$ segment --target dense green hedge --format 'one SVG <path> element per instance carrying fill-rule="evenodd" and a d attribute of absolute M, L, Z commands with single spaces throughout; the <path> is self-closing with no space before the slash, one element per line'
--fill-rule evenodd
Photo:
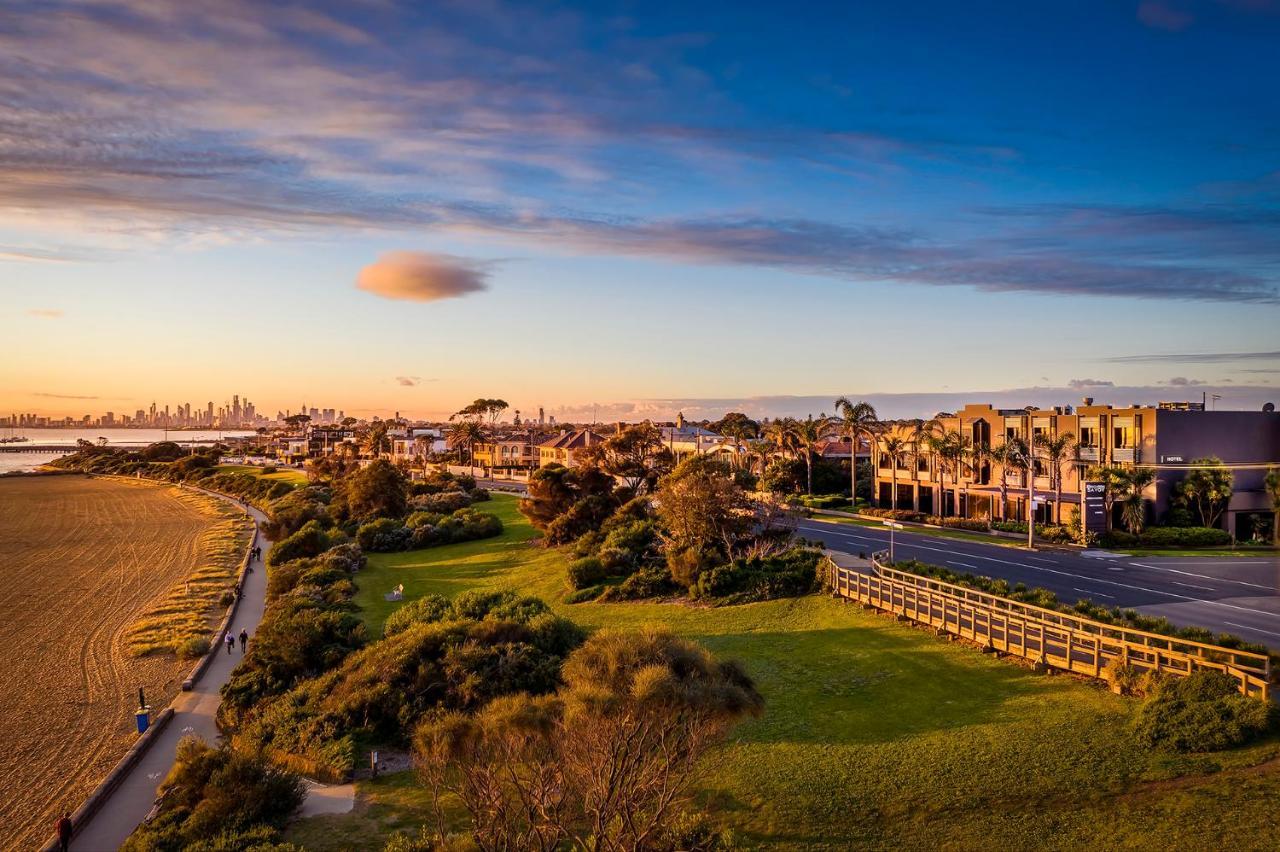
<path fill-rule="evenodd" d="M 1179 752 L 1197 752 L 1216 751 L 1244 744 L 1265 734 L 1275 727 L 1277 707 L 1258 698 L 1241 695 L 1235 678 L 1223 672 L 1201 670 L 1185 678 L 1168 678 L 1157 681 L 1135 719 L 1134 730 L 1139 740 L 1149 746 Z"/>
<path fill-rule="evenodd" d="M 1149 527 L 1137 536 L 1126 531 L 1114 530 L 1104 535 L 1101 540 L 1102 545 L 1108 547 L 1143 547 L 1176 549 L 1191 548 L 1221 547 L 1231 544 L 1231 536 L 1224 530 L 1205 527 Z"/>

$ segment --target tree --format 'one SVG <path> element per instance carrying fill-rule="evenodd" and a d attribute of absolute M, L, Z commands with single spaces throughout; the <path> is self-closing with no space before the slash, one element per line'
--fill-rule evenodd
<path fill-rule="evenodd" d="M 1218 457 L 1206 457 L 1193 460 L 1191 469 L 1181 483 L 1183 495 L 1196 505 L 1203 526 L 1215 528 L 1232 494 L 1233 474 Z"/>
<path fill-rule="evenodd" d="M 1140 535 L 1145 524 L 1145 512 L 1146 504 L 1144 494 L 1147 488 L 1157 481 L 1156 471 L 1149 467 L 1134 467 L 1123 471 L 1121 490 L 1122 518 L 1128 531 L 1135 535 Z"/>
<path fill-rule="evenodd" d="M 1272 503 L 1273 519 L 1273 526 L 1272 543 L 1273 547 L 1280 548 L 1280 468 L 1273 467 L 1268 469 L 1264 482 L 1266 490 Z"/>
<path fill-rule="evenodd" d="M 464 447 L 467 451 L 467 458 L 470 465 L 474 467 L 474 449 L 476 444 L 486 440 L 489 433 L 484 424 L 477 420 L 471 419 L 457 422 L 450 425 L 446 433 L 446 439 L 451 447 Z"/>
<path fill-rule="evenodd" d="M 581 464 L 594 464 L 606 473 L 622 480 L 624 484 L 633 494 L 641 495 L 654 489 L 659 479 L 672 469 L 674 461 L 673 456 L 662 440 L 661 433 L 650 423 L 646 422 L 625 427 L 601 443 L 588 448 L 580 456 Z"/>
<path fill-rule="evenodd" d="M 997 446 L 988 448 L 986 452 L 987 457 L 999 466 L 1000 486 L 1000 520 L 1007 520 L 1008 474 L 1009 469 L 1018 465 L 1020 454 L 1025 452 L 1025 445 L 1017 438 L 1012 438 Z"/>
<path fill-rule="evenodd" d="M 362 437 L 362 448 L 375 458 L 380 458 L 383 453 L 390 450 L 390 439 L 389 435 L 390 425 L 388 421 L 375 420 Z"/>
<path fill-rule="evenodd" d="M 526 497 L 520 501 L 519 509 L 534 527 L 546 533 L 545 542 L 552 545 L 565 543 L 599 527 L 617 507 L 618 501 L 614 495 L 615 483 L 612 477 L 595 467 L 577 467 L 570 469 L 558 464 L 553 464 L 538 469 L 530 477 Z"/>
<path fill-rule="evenodd" d="M 403 517 L 408 511 L 408 482 L 402 471 L 384 459 L 379 459 L 349 475 L 339 482 L 349 516 L 354 519 L 363 520 L 381 517 Z"/>
<path fill-rule="evenodd" d="M 708 561 L 713 554 L 724 560 L 732 558 L 737 541 L 750 530 L 752 520 L 751 507 L 742 489 L 735 483 L 726 464 L 708 456 L 691 456 L 660 481 L 657 493 L 658 517 L 664 529 L 664 536 L 669 554 L 684 554 L 705 555 Z"/>
<path fill-rule="evenodd" d="M 906 440 L 898 436 L 892 435 L 882 440 L 881 453 L 889 459 L 891 467 L 892 486 L 891 491 L 891 508 L 897 509 L 898 505 L 898 488 L 897 484 L 898 466 L 899 461 L 905 457 L 908 449 Z"/>
<path fill-rule="evenodd" d="M 341 421 L 341 425 L 348 428 L 355 425 L 358 421 L 356 417 L 346 416 Z"/>
<path fill-rule="evenodd" d="M 1113 525 L 1113 508 L 1117 499 L 1121 498 L 1125 492 L 1128 482 L 1126 469 L 1112 466 L 1094 466 L 1087 471 L 1086 475 L 1090 480 L 1102 483 L 1104 487 L 1103 494 L 1103 502 L 1105 514 L 1106 531 L 1110 532 Z"/>
<path fill-rule="evenodd" d="M 566 844 L 575 849 L 628 852 L 671 847 L 670 832 L 686 803 L 700 758 L 744 717 L 761 713 L 764 701 L 751 680 L 736 663 L 719 661 L 699 645 L 655 628 L 636 633 L 607 629 L 595 634 L 569 656 L 563 668 L 564 685 L 553 697 L 509 696 L 494 700 L 473 717 L 454 712 L 421 724 L 414 736 L 415 764 L 433 799 L 440 843 L 446 843 L 448 828 L 441 800 L 445 792 L 458 796 L 473 818 L 473 839 L 481 850 L 537 849 L 549 852 Z"/>
<path fill-rule="evenodd" d="M 285 423 L 289 426 L 295 429 L 304 426 L 309 423 L 311 419 L 309 415 L 303 414 L 297 414 L 295 415 L 291 415 L 285 418 Z"/>
<path fill-rule="evenodd" d="M 1042 441 L 1037 446 L 1049 468 L 1052 486 L 1055 493 L 1055 519 L 1058 524 L 1062 524 L 1062 512 L 1061 501 L 1063 481 L 1063 465 L 1073 460 L 1076 443 L 1074 434 L 1068 431 Z"/>
<path fill-rule="evenodd" d="M 728 412 L 721 420 L 711 423 L 707 428 L 711 431 L 741 441 L 757 438 L 760 434 L 760 424 L 739 412 Z"/>
<path fill-rule="evenodd" d="M 486 421 L 491 426 L 495 424 L 503 412 L 509 408 L 509 404 L 503 399 L 485 399 L 477 399 L 451 416 L 450 420 L 457 418 L 468 420 Z"/>
<path fill-rule="evenodd" d="M 880 425 L 875 407 L 865 401 L 853 402 L 843 396 L 836 399 L 834 403 L 840 425 L 851 441 L 850 475 L 851 499 L 856 507 L 857 493 L 857 452 L 861 438 L 864 437 L 873 442 Z"/>
<path fill-rule="evenodd" d="M 927 427 L 924 440 L 930 451 L 939 458 L 940 480 L 942 493 L 941 497 L 945 498 L 945 482 L 947 473 L 952 473 L 953 485 L 957 486 L 953 491 L 953 514 L 959 515 L 959 485 L 964 460 L 972 453 L 972 441 L 958 431 L 945 429 L 939 421 L 932 421 Z M 946 515 L 945 499 L 941 499 L 936 514 Z"/>
<path fill-rule="evenodd" d="M 813 495 L 813 457 L 815 445 L 824 437 L 827 423 L 825 420 L 814 420 L 811 416 L 805 420 L 791 420 L 788 425 L 788 430 L 792 436 L 790 443 L 800 452 L 802 452 L 806 467 L 806 490 L 809 495 Z"/>

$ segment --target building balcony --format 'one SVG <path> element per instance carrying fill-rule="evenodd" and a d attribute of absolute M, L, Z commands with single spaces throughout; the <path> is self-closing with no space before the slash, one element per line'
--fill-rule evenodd
<path fill-rule="evenodd" d="M 1085 447 L 1083 446 L 1078 448 L 1078 458 L 1082 461 L 1091 461 L 1095 462 L 1099 460 L 1100 456 L 1099 448 L 1095 447 Z"/>
<path fill-rule="evenodd" d="M 1136 461 L 1136 450 L 1133 448 L 1114 448 L 1112 451 L 1112 460 L 1115 462 L 1132 462 Z"/>

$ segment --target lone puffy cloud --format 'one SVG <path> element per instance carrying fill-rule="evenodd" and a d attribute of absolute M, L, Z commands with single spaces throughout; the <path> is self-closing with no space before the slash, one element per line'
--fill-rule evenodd
<path fill-rule="evenodd" d="M 383 254 L 376 262 L 363 268 L 357 277 L 356 288 L 389 299 L 428 302 L 461 297 L 485 290 L 488 273 L 482 264 L 452 255 L 403 251 Z"/>

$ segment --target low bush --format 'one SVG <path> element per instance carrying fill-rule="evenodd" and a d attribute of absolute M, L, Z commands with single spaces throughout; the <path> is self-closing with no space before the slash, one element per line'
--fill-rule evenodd
<path fill-rule="evenodd" d="M 198 659 L 206 655 L 209 651 L 211 647 L 211 642 L 208 636 L 199 636 L 188 639 L 178 648 L 178 657 L 185 660 L 191 660 Z"/>
<path fill-rule="evenodd" d="M 573 591 L 564 596 L 564 602 L 568 604 L 574 604 L 594 601 L 598 599 L 606 587 L 603 585 L 595 585 Z"/>
<path fill-rule="evenodd" d="M 834 494 L 832 495 L 801 495 L 799 498 L 799 503 L 807 508 L 816 509 L 832 509 L 850 506 L 850 499 L 842 495 Z"/>
<path fill-rule="evenodd" d="M 1275 725 L 1276 707 L 1259 699 L 1239 693 L 1236 679 L 1224 672 L 1200 670 L 1185 678 L 1169 678 L 1158 683 L 1140 709 L 1134 724 L 1134 732 L 1140 742 L 1159 749 L 1180 752 L 1217 751 L 1246 743 L 1269 732 Z"/>
<path fill-rule="evenodd" d="M 460 509 L 469 508 L 475 501 L 471 493 L 459 490 L 420 495 L 411 498 L 410 505 L 416 511 L 432 512 L 444 515 L 450 514 Z"/>
<path fill-rule="evenodd" d="M 317 556 L 336 544 L 341 543 L 342 534 L 337 532 L 332 533 L 323 528 L 318 520 L 310 520 L 294 533 L 274 543 L 267 555 L 267 566 L 274 567 L 298 559 Z"/>
<path fill-rule="evenodd" d="M 1103 535 L 1101 541 L 1104 547 L 1141 547 L 1179 549 L 1188 549 L 1208 547 L 1221 547 L 1231 544 L 1231 536 L 1224 530 L 1205 527 L 1148 527 L 1139 536 L 1122 530 L 1113 530 Z"/>
<path fill-rule="evenodd" d="M 987 532 L 989 528 L 986 520 L 971 519 L 956 517 L 945 517 L 930 515 L 925 518 L 925 523 L 945 528 Z"/>
<path fill-rule="evenodd" d="M 567 580 L 571 589 L 578 590 L 601 583 L 608 575 L 608 571 L 601 559 L 593 556 L 588 556 L 576 560 L 570 563 L 567 569 Z"/>
<path fill-rule="evenodd" d="M 877 508 L 872 507 L 859 510 L 862 514 L 874 517 L 883 518 L 893 520 L 920 523 L 924 522 L 926 516 L 922 513 L 909 510 Z"/>
<path fill-rule="evenodd" d="M 302 804 L 306 791 L 299 776 L 270 764 L 258 756 L 239 752 L 226 745 L 215 748 L 192 736 L 179 741 L 174 767 L 161 785 L 162 794 L 155 817 L 141 824 L 121 848 L 127 852 L 180 852 L 191 849 L 270 849 L 288 819 Z"/>
<path fill-rule="evenodd" d="M 545 694 L 559 686 L 561 660 L 582 642 L 586 634 L 571 622 L 551 614 L 541 601 L 506 593 L 462 595 L 446 608 L 438 600 L 411 610 L 411 617 L 397 620 L 385 638 L 345 658 L 339 667 L 297 685 L 288 693 L 266 704 L 241 731 L 236 742 L 329 780 L 347 778 L 354 767 L 356 740 L 363 739 L 403 745 L 413 724 L 435 709 L 471 710 L 500 695 L 514 693 Z"/>
<path fill-rule="evenodd" d="M 675 582 L 669 569 L 664 566 L 658 565 L 644 567 L 627 577 L 620 585 L 606 587 L 597 600 L 604 602 L 610 602 L 659 598 L 681 591 L 681 587 Z"/>
<path fill-rule="evenodd" d="M 738 558 L 726 565 L 718 566 L 702 572 L 690 592 L 695 598 L 716 599 L 719 603 L 741 603 L 808 594 L 814 590 L 818 581 L 817 566 L 822 557 L 822 552 L 814 548 L 796 547 L 779 554 L 764 557 Z"/>
<path fill-rule="evenodd" d="M 445 516 L 427 511 L 415 511 L 404 521 L 383 517 L 359 527 L 356 536 L 361 547 L 372 552 L 396 552 L 494 537 L 502 534 L 503 526 L 498 516 L 465 507 Z"/>

